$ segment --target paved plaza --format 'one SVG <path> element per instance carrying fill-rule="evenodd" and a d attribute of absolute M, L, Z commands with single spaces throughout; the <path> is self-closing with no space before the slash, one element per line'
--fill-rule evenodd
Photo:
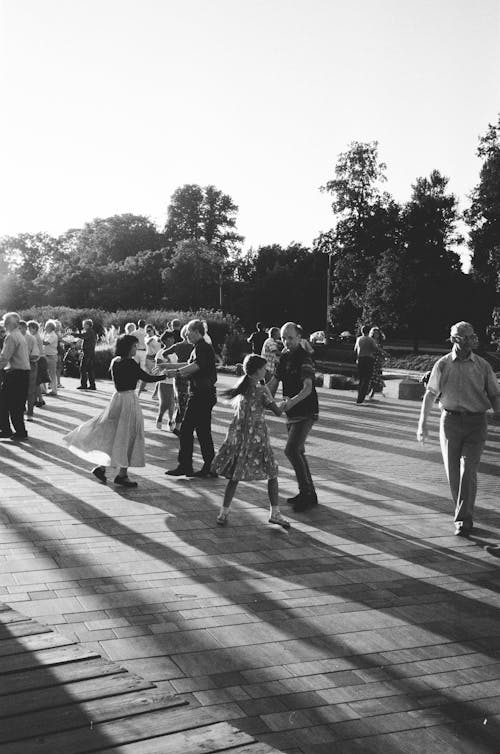
<path fill-rule="evenodd" d="M 474 534 L 469 540 L 453 536 L 452 509 L 437 442 L 438 410 L 433 415 L 431 442 L 421 448 L 414 439 L 420 404 L 396 399 L 395 383 L 389 383 L 389 396 L 359 407 L 353 392 L 319 389 L 321 419 L 311 433 L 308 450 L 321 504 L 311 512 L 297 515 L 286 509 L 285 498 L 296 493 L 295 478 L 283 454 L 286 431 L 284 420 L 269 416 L 268 425 L 279 463 L 282 507 L 293 523 L 289 533 L 267 523 L 266 483 L 240 484 L 226 530 L 215 525 L 225 480 L 174 479 L 163 473 L 176 464 L 177 438 L 154 428 L 155 405 L 150 392 L 141 397 L 146 427 L 147 468 L 130 472 L 140 485 L 135 491 L 101 485 L 89 474 L 89 466 L 63 448 L 60 436 L 104 408 L 112 392 L 111 382 L 100 382 L 98 393 L 76 391 L 77 380 L 65 379 L 66 388 L 37 412 L 28 443 L 0 442 L 0 601 L 153 683 L 165 694 L 176 694 L 189 703 L 194 720 L 203 708 L 262 742 L 288 753 L 407 752 L 498 752 L 500 744 L 500 475 L 500 428 L 492 427 L 481 466 Z M 219 447 L 232 414 L 231 407 L 220 401 L 214 413 L 214 440 Z M 227 386 L 234 380 L 224 377 L 218 385 Z"/>

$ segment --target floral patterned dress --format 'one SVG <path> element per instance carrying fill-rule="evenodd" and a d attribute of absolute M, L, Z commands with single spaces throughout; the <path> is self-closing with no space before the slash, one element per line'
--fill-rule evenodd
<path fill-rule="evenodd" d="M 230 425 L 225 439 L 212 464 L 212 470 L 225 477 L 237 481 L 251 481 L 275 478 L 278 474 L 278 467 L 275 461 L 270 443 L 264 414 L 266 407 L 273 399 L 267 387 L 263 385 L 256 385 L 251 387 L 247 394 L 238 396 L 236 400 L 235 413 Z"/>

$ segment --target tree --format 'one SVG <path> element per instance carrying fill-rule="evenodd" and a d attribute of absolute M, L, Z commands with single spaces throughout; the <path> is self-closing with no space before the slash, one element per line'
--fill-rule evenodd
<path fill-rule="evenodd" d="M 24 233 L 14 236 L 8 236 L 1 239 L 0 244 L 0 258 L 5 271 L 8 275 L 10 292 L 8 296 L 4 286 L 4 298 L 19 308 L 40 302 L 42 294 L 37 283 L 39 278 L 50 269 L 57 249 L 57 240 L 46 233 L 39 233 L 33 234 Z"/>
<path fill-rule="evenodd" d="M 479 183 L 471 192 L 471 204 L 464 216 L 470 228 L 468 245 L 472 253 L 471 265 L 473 277 L 484 285 L 483 294 L 478 302 L 476 326 L 485 329 L 495 306 L 500 305 L 500 137 L 500 115 L 497 125 L 489 125 L 486 134 L 480 138 L 477 154 L 483 160 Z"/>
<path fill-rule="evenodd" d="M 456 197 L 447 193 L 448 179 L 434 169 L 429 178 L 418 178 L 412 188 L 412 196 L 401 212 L 398 242 L 384 251 L 374 270 L 368 278 L 362 317 L 367 321 L 376 322 L 389 331 L 405 330 L 411 335 L 417 350 L 419 338 L 441 336 L 447 331 L 459 304 L 458 291 L 463 289 L 460 260 L 455 248 L 464 240 L 456 233 L 456 225 L 459 218 Z"/>
<path fill-rule="evenodd" d="M 193 239 L 178 242 L 174 253 L 168 265 L 162 273 L 165 293 L 170 305 L 195 309 L 203 307 L 216 307 L 218 303 L 218 290 L 220 266 L 212 248 L 202 241 Z"/>
<path fill-rule="evenodd" d="M 187 184 L 177 189 L 172 196 L 167 212 L 167 220 L 164 231 L 166 243 L 173 253 L 177 242 L 186 240 L 201 241 L 216 250 L 221 257 L 227 257 L 231 251 L 235 250 L 242 239 L 235 231 L 238 208 L 229 195 L 225 194 L 212 185 L 203 188 L 196 184 Z"/>
<path fill-rule="evenodd" d="M 121 261 L 144 250 L 156 250 L 161 248 L 163 240 L 155 225 L 146 216 L 129 214 L 116 215 L 106 218 L 98 218 L 88 223 L 78 232 L 71 231 L 69 236 L 65 239 L 72 250 L 78 257 L 81 264 L 98 266 Z"/>
<path fill-rule="evenodd" d="M 315 249 L 328 253 L 331 259 L 331 320 L 337 329 L 354 329 L 362 313 L 367 282 L 384 253 L 398 244 L 400 206 L 385 192 L 381 192 L 381 185 L 385 180 L 386 165 L 378 160 L 378 142 L 366 143 L 353 142 L 346 153 L 340 155 L 335 167 L 335 177 L 320 189 L 333 195 L 332 209 L 336 216 L 336 226 L 320 236 L 315 243 Z"/>
<path fill-rule="evenodd" d="M 235 272 L 236 281 L 231 288 L 232 304 L 231 308 L 248 328 L 260 319 L 269 325 L 280 324 L 287 320 L 297 321 L 310 331 L 324 327 L 325 295 L 325 255 L 318 251 L 312 251 L 295 242 L 286 248 L 276 244 L 259 247 L 256 251 L 251 250 L 237 260 Z"/>

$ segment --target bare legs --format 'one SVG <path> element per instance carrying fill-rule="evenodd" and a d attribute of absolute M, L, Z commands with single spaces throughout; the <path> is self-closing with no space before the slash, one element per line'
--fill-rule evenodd
<path fill-rule="evenodd" d="M 290 528 L 290 524 L 281 514 L 279 506 L 279 486 L 277 476 L 268 480 L 267 484 L 270 507 L 270 515 L 269 522 L 283 526 L 283 528 Z M 217 523 L 223 526 L 227 524 L 229 510 L 238 485 L 238 480 L 230 479 L 227 484 L 224 495 L 222 507 L 217 518 Z"/>

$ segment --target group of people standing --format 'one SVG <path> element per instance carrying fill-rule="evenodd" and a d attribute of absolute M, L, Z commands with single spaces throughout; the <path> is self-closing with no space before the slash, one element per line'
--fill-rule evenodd
<path fill-rule="evenodd" d="M 14 440 L 24 440 L 28 438 L 25 422 L 33 420 L 35 406 L 40 407 L 45 406 L 44 395 L 57 396 L 62 372 L 62 361 L 61 350 L 62 328 L 58 320 L 48 320 L 42 329 L 37 321 L 31 320 L 26 322 L 15 312 L 9 312 L 4 315 L 2 322 L 3 331 L 0 356 L 0 438 L 10 438 Z M 50 390 L 45 388 L 50 384 Z"/>

